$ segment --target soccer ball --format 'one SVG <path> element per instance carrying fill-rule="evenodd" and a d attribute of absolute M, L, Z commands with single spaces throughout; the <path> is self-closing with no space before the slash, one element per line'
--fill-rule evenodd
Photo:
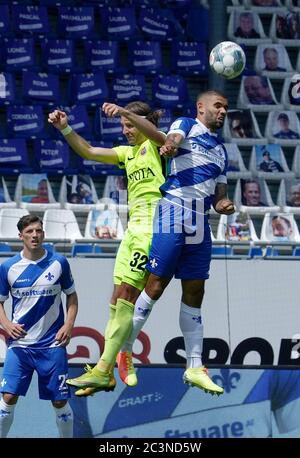
<path fill-rule="evenodd" d="M 210 53 L 209 60 L 210 67 L 219 75 L 227 79 L 231 79 L 236 77 L 242 72 L 244 68 L 246 63 L 246 59 L 245 54 L 242 48 L 237 44 L 233 42 L 228 41 L 224 41 L 215 46 Z"/>

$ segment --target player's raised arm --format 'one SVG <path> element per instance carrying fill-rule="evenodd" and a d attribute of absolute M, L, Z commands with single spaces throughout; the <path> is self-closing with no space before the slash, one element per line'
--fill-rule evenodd
<path fill-rule="evenodd" d="M 146 137 L 158 146 L 163 145 L 166 139 L 166 135 L 162 132 L 160 132 L 154 124 L 143 116 L 138 115 L 129 110 L 125 108 L 112 103 L 104 103 L 102 107 L 105 114 L 110 117 L 115 117 L 117 116 L 124 117 Z"/>
<path fill-rule="evenodd" d="M 48 118 L 48 122 L 61 132 L 65 138 L 67 142 L 76 153 L 82 157 L 86 159 L 107 163 L 114 164 L 118 164 L 118 158 L 117 154 L 114 150 L 109 148 L 95 147 L 91 146 L 88 142 L 74 131 L 68 124 L 68 119 L 66 113 L 59 110 L 55 110 L 49 114 Z"/>
<path fill-rule="evenodd" d="M 160 149 L 160 154 L 163 156 L 171 157 L 176 155 L 178 150 L 178 148 L 184 137 L 181 134 L 177 133 L 172 133 L 168 135 L 164 144 Z"/>

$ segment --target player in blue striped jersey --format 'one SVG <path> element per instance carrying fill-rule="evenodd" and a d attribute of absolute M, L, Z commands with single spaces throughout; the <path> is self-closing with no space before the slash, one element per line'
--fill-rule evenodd
<path fill-rule="evenodd" d="M 23 243 L 23 248 L 21 252 L 0 265 L 0 323 L 9 336 L 8 348 L 3 370 L 3 376 L 1 386 L 2 397 L 0 401 L 0 437 L 6 437 L 13 421 L 14 409 L 20 395 L 25 396 L 35 369 L 38 375 L 39 391 L 40 398 L 51 401 L 56 414 L 56 420 L 60 437 L 73 437 L 73 412 L 68 402 L 69 390 L 66 382 L 68 369 L 66 347 L 70 340 L 78 308 L 78 301 L 74 283 L 67 259 L 63 256 L 49 252 L 43 248 L 44 233 L 42 222 L 38 216 L 28 215 L 21 218 L 17 225 L 20 237 Z M 12 317 L 11 322 L 6 316 L 4 309 L 4 303 L 11 293 L 12 300 Z M 67 295 L 66 306 L 67 312 L 65 320 L 61 296 L 62 291 Z"/>
<path fill-rule="evenodd" d="M 228 108 L 227 98 L 217 91 L 207 91 L 197 97 L 197 119 L 182 117 L 172 123 L 165 144 L 160 149 L 161 155 L 171 157 L 169 174 L 165 183 L 160 187 L 163 197 L 158 205 L 154 225 L 154 232 L 147 270 L 151 271 L 146 286 L 136 303 L 131 336 L 122 350 L 131 355 L 133 342 L 144 324 L 155 302 L 159 298 L 174 275 L 182 281 L 182 294 L 180 314 L 180 326 L 184 337 L 187 361 L 187 368 L 184 374 L 184 381 L 212 393 L 220 394 L 224 391 L 210 379 L 201 361 L 203 334 L 203 327 L 200 310 L 204 294 L 204 285 L 209 276 L 209 270 L 211 258 L 211 238 L 208 220 L 208 212 L 211 206 L 219 213 L 228 215 L 234 212 L 234 206 L 227 196 L 227 184 L 226 173 L 228 159 L 226 149 L 215 132 L 222 127 Z"/>

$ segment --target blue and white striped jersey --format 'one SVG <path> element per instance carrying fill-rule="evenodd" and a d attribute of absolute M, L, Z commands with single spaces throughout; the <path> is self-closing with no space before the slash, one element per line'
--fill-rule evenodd
<path fill-rule="evenodd" d="M 209 210 L 217 183 L 227 183 L 226 173 L 228 161 L 226 149 L 215 133 L 210 132 L 208 128 L 197 119 L 181 117 L 176 120 L 171 126 L 168 135 L 176 133 L 182 135 L 184 139 L 178 149 L 177 155 L 170 160 L 170 172 L 165 183 L 160 188 L 162 194 L 169 198 L 175 197 L 185 199 L 204 199 L 204 211 Z"/>
<path fill-rule="evenodd" d="M 39 259 L 34 261 L 25 258 L 22 252 L 11 258 L 0 265 L 0 301 L 3 302 L 9 297 L 9 291 L 12 297 L 12 321 L 16 323 L 23 324 L 27 333 L 26 337 L 15 340 L 9 339 L 9 347 L 16 347 L 47 348 L 55 346 L 55 335 L 64 323 L 64 315 L 61 297 L 62 290 L 67 295 L 75 292 L 75 287 L 68 261 L 64 256 L 47 252 Z"/>

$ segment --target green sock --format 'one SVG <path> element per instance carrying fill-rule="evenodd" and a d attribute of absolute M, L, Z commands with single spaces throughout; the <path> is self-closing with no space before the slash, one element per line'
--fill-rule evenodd
<path fill-rule="evenodd" d="M 108 337 L 110 333 L 110 329 L 113 321 L 115 317 L 116 311 L 116 305 L 110 304 L 109 305 L 109 320 L 107 324 L 105 329 L 105 333 L 104 338 L 105 336 L 105 343 L 108 339 Z"/>
<path fill-rule="evenodd" d="M 107 326 L 105 334 L 105 339 L 106 339 L 104 351 L 100 359 L 107 364 L 114 366 L 117 354 L 122 347 L 124 343 L 130 335 L 132 328 L 132 321 L 134 310 L 134 306 L 135 305 L 124 299 L 119 299 L 117 300 L 115 316 L 108 328 Z"/>

